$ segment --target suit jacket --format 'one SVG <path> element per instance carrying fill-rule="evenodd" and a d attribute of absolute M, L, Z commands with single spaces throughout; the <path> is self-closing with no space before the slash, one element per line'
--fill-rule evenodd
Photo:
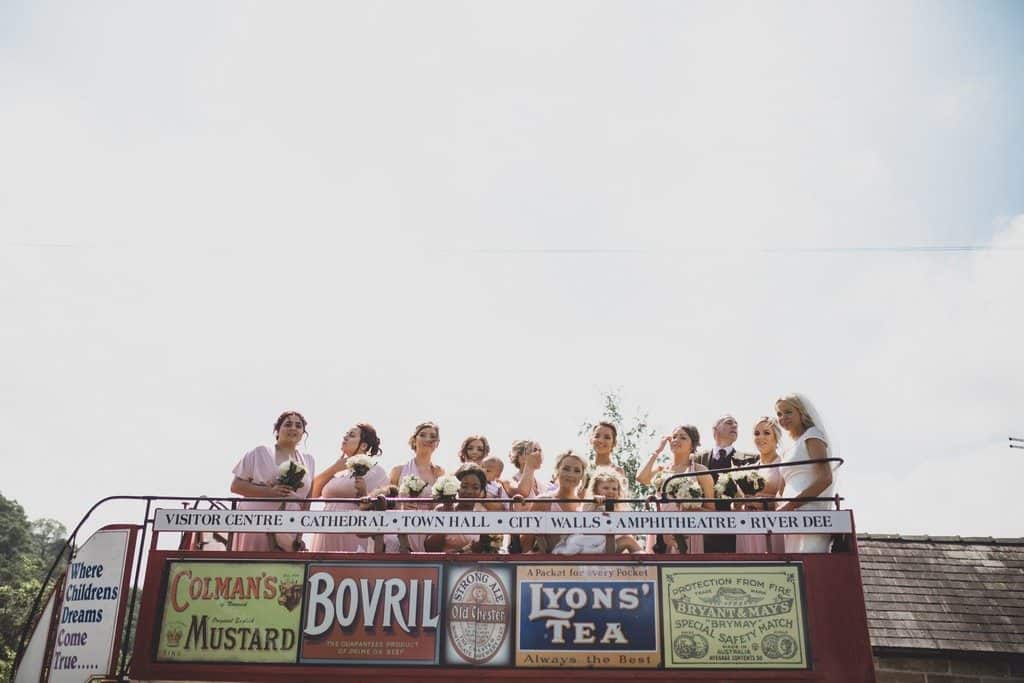
<path fill-rule="evenodd" d="M 731 467 L 743 466 L 756 463 L 760 457 L 756 454 L 734 450 L 729 460 L 729 464 L 724 466 Z M 692 458 L 693 462 L 700 464 L 710 469 L 718 469 L 723 466 L 719 465 L 714 468 L 710 465 L 712 454 L 718 450 L 717 448 L 703 449 L 695 453 Z M 713 475 L 716 480 L 717 476 Z"/>

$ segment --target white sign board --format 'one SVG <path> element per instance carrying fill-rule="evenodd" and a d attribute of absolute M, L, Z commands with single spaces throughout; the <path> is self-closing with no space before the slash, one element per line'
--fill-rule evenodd
<path fill-rule="evenodd" d="M 52 618 L 56 592 L 52 592 L 33 632 L 22 658 L 19 663 L 14 683 L 39 683 L 40 678 L 43 668 L 47 642 L 47 637 Z"/>
<path fill-rule="evenodd" d="M 811 533 L 843 534 L 852 532 L 852 518 L 849 510 L 823 510 L 784 512 L 711 512 L 707 511 L 593 512 L 443 512 L 410 510 L 366 511 L 167 510 L 161 508 L 155 512 L 154 529 L 160 532 L 216 531 L 270 533 L 441 533 L 458 531 L 462 533 L 601 534 L 606 533 L 629 534 L 724 534 Z"/>
<path fill-rule="evenodd" d="M 85 542 L 74 556 L 68 569 L 63 598 L 58 617 L 49 678 L 50 683 L 84 683 L 92 677 L 113 673 L 117 655 L 115 648 L 119 640 L 119 613 L 126 589 L 124 578 L 126 565 L 133 550 L 129 545 L 134 534 L 132 529 L 99 530 Z"/>

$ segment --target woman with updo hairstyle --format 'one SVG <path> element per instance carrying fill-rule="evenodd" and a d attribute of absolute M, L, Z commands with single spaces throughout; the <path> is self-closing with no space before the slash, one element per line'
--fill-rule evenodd
<path fill-rule="evenodd" d="M 762 415 L 754 425 L 753 439 L 759 455 L 758 465 L 773 465 L 782 462 L 777 450 L 782 436 L 781 430 L 775 419 Z M 757 470 L 765 480 L 765 488 L 753 497 L 745 497 L 734 501 L 733 508 L 753 511 L 775 510 L 775 503 L 757 501 L 756 498 L 773 498 L 778 496 L 784 485 L 782 468 L 773 467 Z M 767 535 L 739 534 L 736 538 L 736 553 L 785 553 L 785 536 L 781 534 L 770 534 L 770 547 Z M 744 496 L 741 490 L 737 495 Z"/>
<path fill-rule="evenodd" d="M 543 462 L 543 452 L 539 443 L 531 440 L 516 440 L 512 445 L 509 455 L 509 459 L 517 471 L 512 478 L 512 484 L 516 487 L 512 493 L 520 495 L 526 498 L 536 497 L 544 490 L 537 475 Z"/>
<path fill-rule="evenodd" d="M 707 472 L 707 467 L 693 461 L 693 455 L 700 444 L 699 430 L 694 425 L 684 424 L 674 428 L 670 435 L 662 437 L 657 448 L 651 455 L 644 466 L 637 474 L 636 479 L 639 484 L 650 486 L 657 473 L 664 472 L 666 480 L 669 476 L 679 473 L 700 473 Z M 713 479 L 710 474 L 698 474 L 695 479 L 701 488 L 703 498 L 712 500 L 715 496 Z M 686 554 L 699 554 L 704 552 L 704 540 L 702 535 L 686 535 Z M 681 553 L 680 541 L 673 535 L 664 535 L 668 553 Z M 654 466 L 657 460 L 667 445 L 672 452 L 672 463 L 666 466 Z M 679 511 L 679 505 L 675 503 L 662 504 L 661 509 L 672 511 Z M 656 540 L 656 535 L 648 535 L 648 549 L 653 551 Z M 714 511 L 714 502 L 704 502 L 701 509 Z"/>
<path fill-rule="evenodd" d="M 797 498 L 830 497 L 834 495 L 834 480 L 832 468 L 825 459 L 831 457 L 836 445 L 831 443 L 820 416 L 805 396 L 793 393 L 780 397 L 775 404 L 778 423 L 795 441 L 783 462 L 796 465 L 783 468 L 784 489 L 780 497 Z M 827 553 L 832 539 L 828 534 L 786 534 L 785 545 L 786 553 Z M 777 509 L 781 511 L 832 509 L 832 503 L 828 501 L 798 501 L 787 501 Z"/>
<path fill-rule="evenodd" d="M 367 423 L 357 423 L 346 432 L 341 443 L 340 454 L 336 461 L 315 477 L 312 488 L 312 496 L 322 498 L 361 498 L 367 496 L 369 492 L 387 484 L 388 474 L 377 460 L 364 476 L 357 476 L 347 462 L 356 455 L 375 457 L 381 455 L 380 440 L 374 427 Z M 369 540 L 355 534 L 317 533 L 312 536 L 311 550 L 318 552 L 371 552 Z M 357 502 L 327 502 L 323 508 L 327 511 L 350 511 L 360 509 Z"/>
<path fill-rule="evenodd" d="M 569 499 L 573 502 L 552 502 L 541 500 L 532 502 L 527 509 L 532 512 L 549 511 L 579 512 L 583 503 L 579 501 L 579 491 L 588 465 L 583 457 L 571 450 L 560 453 L 555 462 L 555 483 L 558 488 L 540 497 L 548 499 Z M 565 553 L 567 535 L 545 535 L 523 534 L 521 538 L 523 552 L 557 553 Z"/>
<path fill-rule="evenodd" d="M 299 451 L 299 444 L 307 432 L 307 420 L 297 411 L 288 411 L 281 414 L 274 423 L 273 430 L 276 442 L 272 445 L 261 445 L 244 454 L 233 469 L 233 479 L 229 489 L 236 495 L 253 498 L 280 498 L 281 502 L 244 501 L 237 504 L 240 510 L 260 510 L 301 509 L 309 505 L 300 502 L 308 497 L 314 477 L 315 464 L 312 455 Z M 232 550 L 260 552 L 282 551 L 289 552 L 304 549 L 301 534 L 235 533 L 232 542 Z M 280 467 L 291 461 L 305 469 L 301 487 L 295 490 L 279 483 Z"/>
<path fill-rule="evenodd" d="M 417 425 L 408 441 L 410 449 L 415 453 L 409 461 L 392 469 L 389 476 L 390 483 L 400 487 L 403 478 L 413 475 L 425 482 L 426 486 L 414 497 L 430 499 L 432 486 L 438 478 L 445 474 L 444 469 L 432 462 L 432 457 L 439 444 L 439 426 L 433 422 L 425 421 Z M 410 550 L 414 552 L 424 552 L 425 534 L 407 534 Z M 410 502 L 409 507 L 413 509 L 425 510 L 421 507 L 414 507 Z"/>
<path fill-rule="evenodd" d="M 460 447 L 458 456 L 460 463 L 464 463 L 471 462 L 479 465 L 490 453 L 490 448 L 489 443 L 486 437 L 482 435 L 472 435 L 465 438 Z"/>

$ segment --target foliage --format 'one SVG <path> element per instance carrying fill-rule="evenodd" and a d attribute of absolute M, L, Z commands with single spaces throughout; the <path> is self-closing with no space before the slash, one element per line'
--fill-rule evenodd
<path fill-rule="evenodd" d="M 8 680 L 22 630 L 36 596 L 52 563 L 65 544 L 66 530 L 60 523 L 50 519 L 29 521 L 21 505 L 0 495 L 0 547 L 4 548 L 0 556 L 0 680 Z M 53 576 L 59 576 L 64 567 L 58 567 Z"/>
<path fill-rule="evenodd" d="M 644 462 L 640 450 L 641 444 L 654 438 L 656 430 L 648 423 L 649 413 L 639 411 L 627 418 L 623 413 L 621 391 L 616 389 L 606 391 L 603 396 L 604 407 L 600 420 L 616 425 L 617 432 L 616 445 L 612 452 L 612 462 L 623 469 L 627 483 L 631 488 L 633 497 L 643 498 L 654 493 L 654 488 L 636 483 L 636 475 Z M 581 425 L 578 434 L 589 439 L 595 423 L 585 422 Z M 643 504 L 636 503 L 631 506 L 635 509 L 644 508 Z M 593 460 L 594 454 L 591 448 L 589 456 Z"/>

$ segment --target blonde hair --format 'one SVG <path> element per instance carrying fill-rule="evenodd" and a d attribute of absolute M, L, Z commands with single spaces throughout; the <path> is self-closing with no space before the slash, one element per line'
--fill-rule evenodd
<path fill-rule="evenodd" d="M 780 403 L 785 403 L 790 405 L 796 409 L 801 418 L 801 424 L 805 429 L 815 426 L 813 421 L 808 414 L 800 396 L 796 394 L 788 394 L 781 397 L 776 400 L 776 406 Z"/>
<path fill-rule="evenodd" d="M 413 433 L 407 442 L 412 450 L 416 449 L 415 440 L 422 430 L 431 427 L 434 429 L 437 435 L 438 443 L 440 440 L 440 434 L 438 425 L 431 421 L 422 422 L 416 426 Z"/>
<path fill-rule="evenodd" d="M 510 448 L 509 459 L 518 471 L 522 469 L 522 458 L 526 455 L 528 448 L 535 443 L 531 440 L 515 440 Z"/>
<path fill-rule="evenodd" d="M 782 435 L 782 430 L 776 419 L 768 416 L 762 416 L 755 422 L 754 429 L 756 430 L 760 424 L 767 423 L 770 427 L 775 436 L 777 443 L 781 443 Z"/>

